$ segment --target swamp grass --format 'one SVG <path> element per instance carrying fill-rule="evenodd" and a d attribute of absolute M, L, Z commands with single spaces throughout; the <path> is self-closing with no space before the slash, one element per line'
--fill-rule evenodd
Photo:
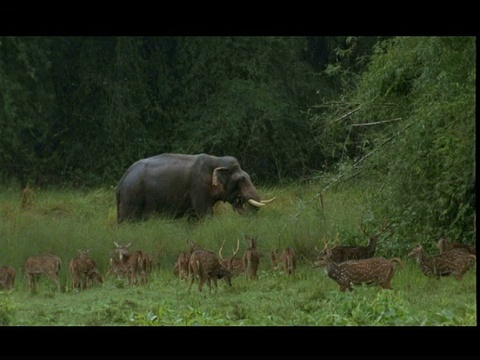
<path fill-rule="evenodd" d="M 312 267 L 316 247 L 323 247 L 323 239 L 334 243 L 366 245 L 368 241 L 358 227 L 362 218 L 371 233 L 383 224 L 383 216 L 371 211 L 372 191 L 359 185 L 337 192 L 333 190 L 319 197 L 320 184 L 260 189 L 265 198 L 276 196 L 276 201 L 253 215 L 240 216 L 223 203 L 215 207 L 215 216 L 194 222 L 183 219 L 154 218 L 147 221 L 117 225 L 114 189 L 84 190 L 37 190 L 30 207 L 21 209 L 21 192 L 11 188 L 1 188 L 0 195 L 0 264 L 13 266 L 17 272 L 14 291 L 0 291 L 0 321 L 2 325 L 21 326 L 116 326 L 144 325 L 187 326 L 402 326 L 476 326 L 476 267 L 468 272 L 461 283 L 450 277 L 439 280 L 424 277 L 417 264 L 404 253 L 394 253 L 400 239 L 390 236 L 381 237 L 377 246 L 377 256 L 400 256 L 405 266 L 392 279 L 393 291 L 384 290 L 377 286 L 357 286 L 353 292 L 340 293 L 337 284 L 320 269 Z M 262 255 L 258 280 L 251 282 L 241 276 L 235 277 L 231 289 L 219 280 L 218 288 L 209 293 L 207 285 L 201 294 L 196 283 L 189 292 L 187 283 L 173 276 L 173 265 L 179 252 L 187 249 L 187 239 L 198 241 L 206 248 L 217 252 L 225 239 L 224 256 L 232 252 L 237 240 L 240 239 L 240 253 L 246 248 L 245 235 L 255 235 Z M 113 241 L 132 244 L 132 250 L 140 249 L 150 253 L 154 260 L 154 270 L 148 285 L 129 287 L 124 280 L 106 278 L 104 283 L 82 292 L 73 291 L 67 263 L 81 249 L 89 249 L 103 275 L 108 269 L 109 253 L 113 248 Z M 53 282 L 46 278 L 41 279 L 37 292 L 30 294 L 22 267 L 27 257 L 42 253 L 54 253 L 62 259 L 63 265 L 60 274 L 62 292 L 56 292 Z M 290 278 L 280 271 L 272 270 L 268 256 L 270 249 L 293 246 L 299 256 L 297 274 Z M 411 245 L 419 239 L 403 239 Z"/>

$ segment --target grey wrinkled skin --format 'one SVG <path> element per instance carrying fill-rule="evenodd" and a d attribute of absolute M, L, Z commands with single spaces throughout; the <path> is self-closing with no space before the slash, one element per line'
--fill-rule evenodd
<path fill-rule="evenodd" d="M 137 161 L 131 165 L 119 182 L 117 189 L 117 219 L 118 223 L 128 220 L 139 220 L 147 218 L 157 212 L 174 218 L 188 215 L 196 218 L 200 218 L 213 213 L 213 207 L 218 201 L 229 202 L 237 212 L 242 213 L 246 210 L 258 210 L 246 202 L 250 199 L 260 202 L 260 197 L 250 178 L 249 174 L 242 170 L 236 158 L 230 156 L 218 157 L 205 154 L 192 155 L 176 154 L 162 154 Z"/>

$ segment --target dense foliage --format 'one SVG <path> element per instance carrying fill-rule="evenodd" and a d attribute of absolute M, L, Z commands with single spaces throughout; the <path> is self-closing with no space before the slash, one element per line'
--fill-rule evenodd
<path fill-rule="evenodd" d="M 15 179 L 23 184 L 95 186 L 115 183 L 130 164 L 140 158 L 164 152 L 206 153 L 236 156 L 251 174 L 265 179 L 295 178 L 322 161 L 307 149 L 309 131 L 304 112 L 318 100 L 317 89 L 325 87 L 314 73 L 323 70 L 332 57 L 332 49 L 345 43 L 345 37 L 327 38 L 281 37 L 0 37 L 0 160 L 4 165 L 0 171 L 3 180 Z M 336 84 L 327 85 L 332 93 Z"/>
<path fill-rule="evenodd" d="M 343 117 L 338 110 L 338 104 L 331 105 L 333 117 L 324 132 L 333 144 L 337 138 L 337 151 L 353 163 L 346 171 L 352 176 L 360 173 L 364 178 L 378 186 L 378 195 L 375 201 L 378 212 L 398 221 L 399 236 L 410 238 L 417 236 L 420 242 L 422 237 L 435 238 L 445 235 L 471 242 L 475 236 L 475 171 L 476 57 L 476 43 L 474 37 L 400 37 L 381 42 L 376 46 L 374 55 L 367 69 L 360 78 L 355 89 L 343 102 Z"/>
<path fill-rule="evenodd" d="M 362 215 L 368 233 L 376 232 L 382 225 L 383 219 L 370 211 L 364 214 L 373 190 L 360 183 L 340 191 L 330 191 L 325 196 L 323 206 L 312 200 L 318 188 L 317 183 L 260 189 L 265 193 L 277 195 L 277 201 L 252 216 L 240 216 L 227 205 L 217 206 L 215 216 L 196 223 L 181 219 L 156 218 L 149 221 L 117 225 L 115 219 L 114 192 L 109 190 L 74 190 L 68 189 L 38 190 L 29 207 L 20 208 L 21 199 L 16 189 L 0 188 L 0 265 L 9 265 L 17 271 L 13 291 L 0 289 L 0 325 L 21 326 L 252 326 L 328 326 L 330 332 L 337 326 L 408 326 L 408 335 L 414 326 L 466 326 L 474 328 L 477 324 L 476 277 L 475 269 L 470 269 L 459 282 L 450 275 L 439 280 L 425 276 L 415 261 L 407 256 L 416 239 L 399 239 L 397 243 L 407 243 L 407 251 L 400 251 L 389 230 L 379 237 L 375 256 L 400 258 L 404 265 L 391 280 L 394 291 L 381 289 L 378 285 L 356 286 L 353 292 L 340 293 L 338 284 L 326 275 L 323 269 L 312 267 L 317 254 L 314 246 L 322 248 L 322 238 L 334 243 L 366 245 L 368 240 L 359 227 Z M 223 257 L 231 256 L 240 238 L 238 257 L 247 249 L 246 234 L 256 235 L 261 256 L 257 281 L 251 281 L 240 275 L 233 277 L 231 289 L 221 280 L 216 291 L 209 294 L 207 285 L 199 292 L 197 282 L 189 292 L 187 281 L 178 279 L 173 272 L 174 264 L 180 252 L 188 249 L 187 239 L 193 239 L 216 254 L 224 240 Z M 129 286 L 127 280 L 106 275 L 115 241 L 123 244 L 132 243 L 131 250 L 143 250 L 154 260 L 153 272 L 147 285 Z M 60 280 L 62 290 L 58 292 L 55 283 L 45 276 L 40 276 L 36 293 L 30 293 L 24 267 L 27 257 L 44 253 L 54 253 L 61 259 Z M 77 255 L 79 249 L 88 249 L 104 279 L 103 285 L 95 283 L 93 287 L 84 291 L 74 290 L 68 262 Z M 294 276 L 287 276 L 282 269 L 273 269 L 268 252 L 287 246 L 297 251 L 297 268 Z M 105 337 L 93 337 L 89 344 L 97 338 L 103 343 Z M 429 255 L 438 254 L 437 249 L 428 251 Z M 15 329 L 9 329 L 5 334 L 13 334 Z"/>
<path fill-rule="evenodd" d="M 471 240 L 474 236 L 475 175 L 476 37 L 198 37 L 1 37 L 0 43 L 0 179 L 4 182 L 16 181 L 21 185 L 114 186 L 128 165 L 140 158 L 164 152 L 206 153 L 236 156 L 256 182 L 298 180 L 328 174 L 337 184 L 361 175 L 378 186 L 378 195 L 371 204 L 379 213 L 396 221 L 401 236 L 419 234 L 435 237 L 442 234 Z"/>

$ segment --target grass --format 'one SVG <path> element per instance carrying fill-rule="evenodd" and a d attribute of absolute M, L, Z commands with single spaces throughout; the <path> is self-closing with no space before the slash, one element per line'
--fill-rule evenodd
<path fill-rule="evenodd" d="M 311 262 L 315 256 L 314 246 L 323 247 L 322 238 L 347 244 L 366 244 L 367 240 L 359 228 L 361 217 L 372 232 L 383 223 L 383 217 L 371 209 L 372 191 L 357 185 L 346 190 L 326 192 L 322 200 L 316 195 L 322 184 L 292 185 L 279 188 L 260 189 L 265 197 L 278 196 L 276 201 L 252 216 L 239 216 L 223 203 L 216 206 L 215 216 L 192 224 L 184 219 L 172 220 L 158 217 L 145 222 L 116 225 L 114 189 L 100 189 L 93 191 L 53 190 L 37 190 L 31 208 L 20 209 L 21 193 L 14 189 L 4 188 L 0 190 L 0 264 L 13 266 L 18 272 L 13 292 L 0 291 L 0 324 L 15 326 L 94 326 L 98 325 L 121 326 L 131 325 L 210 326 L 433 326 L 439 325 L 476 326 L 476 273 L 471 270 L 460 283 L 450 277 L 437 280 L 425 277 L 413 260 L 406 258 L 406 254 L 393 254 L 402 258 L 406 267 L 398 272 L 391 283 L 395 291 L 388 291 L 375 286 L 357 286 L 354 292 L 340 293 L 337 284 L 320 269 L 312 268 Z M 225 239 L 224 255 L 232 251 L 237 239 L 241 240 L 241 251 L 246 248 L 245 234 L 257 236 L 259 249 L 263 255 L 257 281 L 247 281 L 244 276 L 235 277 L 231 289 L 221 280 L 217 289 L 210 294 L 207 286 L 201 294 L 196 284 L 189 292 L 187 282 L 175 278 L 172 271 L 178 253 L 187 249 L 187 239 L 197 240 L 206 248 L 217 251 Z M 108 270 L 109 251 L 113 249 L 113 241 L 132 244 L 132 250 L 141 249 L 151 254 L 155 262 L 155 269 L 148 285 L 129 287 L 124 281 L 108 278 L 103 285 L 80 292 L 73 291 L 67 265 L 78 249 L 88 248 L 103 274 Z M 23 272 L 23 264 L 29 256 L 48 252 L 55 253 L 62 259 L 61 282 L 64 288 L 62 292 L 57 292 L 52 281 L 46 278 L 42 279 L 35 294 L 30 294 Z M 272 270 L 268 257 L 268 250 L 292 245 L 300 256 L 295 278 L 288 278 L 284 273 Z M 392 249 L 398 248 L 391 238 L 387 241 L 378 240 L 377 255 L 391 257 Z"/>

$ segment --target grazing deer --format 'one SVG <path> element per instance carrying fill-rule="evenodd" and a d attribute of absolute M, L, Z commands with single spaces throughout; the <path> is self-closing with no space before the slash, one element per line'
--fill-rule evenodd
<path fill-rule="evenodd" d="M 287 275 L 294 275 L 296 270 L 296 253 L 294 249 L 288 247 L 281 252 L 276 250 L 270 252 L 270 259 L 272 263 L 272 269 L 276 269 L 281 266 L 282 266 L 285 271 Z"/>
<path fill-rule="evenodd" d="M 421 244 L 417 244 L 407 256 L 415 258 L 420 267 L 420 269 L 425 276 L 434 276 L 438 279 L 442 276 L 452 275 L 459 281 L 463 278 L 464 274 L 472 267 L 476 260 L 476 256 L 469 253 L 466 249 L 460 248 L 449 250 L 439 255 L 433 256 L 428 256 L 423 248 Z"/>
<path fill-rule="evenodd" d="M 346 246 L 338 245 L 330 249 L 331 253 L 332 260 L 336 262 L 341 262 L 351 260 L 357 260 L 370 258 L 374 256 L 376 249 L 376 244 L 378 239 L 380 235 L 388 229 L 391 225 L 386 220 L 382 228 L 378 232 L 373 235 L 369 234 L 366 230 L 365 226 L 363 222 L 360 225 L 362 232 L 369 238 L 369 242 L 367 246 Z M 320 253 L 317 259 L 324 257 L 327 248 L 327 244 L 324 240 L 325 244 L 325 248 L 321 252 L 315 247 L 316 251 Z"/>
<path fill-rule="evenodd" d="M 356 285 L 364 283 L 378 285 L 385 289 L 393 290 L 390 283 L 396 271 L 395 262 L 403 269 L 403 262 L 398 258 L 387 259 L 383 258 L 372 258 L 357 260 L 352 260 L 338 263 L 333 260 L 331 251 L 327 250 L 325 257 L 314 262 L 315 266 L 325 266 L 326 270 L 328 276 L 339 284 L 341 293 L 347 290 L 353 291 L 352 285 Z"/>
<path fill-rule="evenodd" d="M 16 272 L 13 267 L 7 266 L 0 266 L 0 288 L 4 289 L 9 290 L 13 289 L 13 287 L 16 275 Z"/>
<path fill-rule="evenodd" d="M 260 255 L 256 247 L 257 243 L 256 239 L 252 237 L 246 236 L 245 238 L 249 246 L 245 251 L 242 258 L 243 266 L 245 272 L 246 278 L 252 280 L 256 279 L 257 275 L 258 268 L 260 260 Z"/>
<path fill-rule="evenodd" d="M 126 245 L 121 245 L 114 241 L 115 251 L 118 255 L 118 259 L 125 267 L 125 268 L 129 282 L 129 285 L 135 285 L 139 283 L 138 274 L 140 274 L 141 279 L 141 283 L 147 284 L 150 265 L 149 262 L 149 256 L 144 252 L 139 250 L 129 254 L 129 248 L 132 244 L 130 243 Z"/>
<path fill-rule="evenodd" d="M 86 286 L 87 288 L 92 287 L 94 282 L 96 281 L 100 283 L 103 283 L 103 278 L 97 268 L 93 268 L 95 269 L 91 269 L 85 274 L 86 276 Z"/>
<path fill-rule="evenodd" d="M 94 279 L 103 284 L 103 279 L 99 273 L 97 269 L 97 265 L 95 261 L 90 257 L 90 253 L 88 249 L 86 250 L 79 250 L 78 255 L 74 258 L 72 258 L 69 264 L 69 268 L 72 279 L 74 289 L 82 290 L 89 287 L 93 285 Z"/>
<path fill-rule="evenodd" d="M 441 252 L 439 253 L 443 253 L 450 250 L 458 248 L 462 248 L 466 250 L 471 254 L 476 255 L 476 247 L 471 245 L 457 242 L 450 242 L 448 238 L 442 236 L 437 244 L 437 246 Z"/>
<path fill-rule="evenodd" d="M 214 281 L 215 288 L 217 288 L 217 280 L 223 278 L 230 287 L 232 286 L 231 281 L 232 274 L 229 269 L 222 264 L 212 251 L 197 249 L 191 254 L 189 262 L 189 272 L 191 279 L 189 289 L 190 290 L 195 279 L 199 279 L 199 291 L 201 292 L 205 282 L 208 282 L 209 292 L 211 292 L 211 280 Z"/>
<path fill-rule="evenodd" d="M 45 255 L 35 256 L 28 258 L 25 264 L 25 274 L 28 280 L 30 291 L 34 293 L 36 286 L 36 282 L 39 276 L 43 274 L 47 276 L 55 282 L 57 286 L 58 291 L 60 291 L 60 285 L 58 276 L 61 266 L 61 259 L 57 256 L 50 254 Z"/>
<path fill-rule="evenodd" d="M 235 258 L 236 254 L 238 253 L 239 247 L 239 239 L 237 239 L 237 246 L 235 250 L 234 249 L 233 254 L 230 258 L 224 259 L 222 256 L 222 252 L 225 241 L 222 244 L 219 250 L 219 256 L 223 265 L 229 269 L 232 274 L 238 274 L 243 272 L 244 271 L 243 266 L 243 260 L 240 258 Z"/>
<path fill-rule="evenodd" d="M 128 271 L 126 265 L 123 261 L 119 260 L 118 257 L 117 253 L 114 251 L 110 251 L 110 260 L 109 262 L 110 266 L 105 276 L 107 277 L 111 275 L 116 275 L 117 279 L 120 279 L 128 276 Z"/>

